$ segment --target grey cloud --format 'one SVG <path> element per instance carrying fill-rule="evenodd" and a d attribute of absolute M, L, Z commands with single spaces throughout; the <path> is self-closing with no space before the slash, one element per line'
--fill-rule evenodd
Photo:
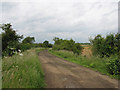
<path fill-rule="evenodd" d="M 16 2 L 17 3 L 11 2 L 4 2 L 2 6 L 3 8 L 3 23 L 7 23 L 8 22 L 12 23 L 14 28 L 18 30 L 18 33 L 22 34 L 26 37 L 28 35 L 37 37 L 36 38 L 36 42 L 43 42 L 44 40 L 48 40 L 52 42 L 53 42 L 52 39 L 56 36 L 63 38 L 68 38 L 68 39 L 72 38 L 77 42 L 89 42 L 88 37 L 93 36 L 100 33 L 105 35 L 106 33 L 111 32 L 116 33 L 117 31 L 117 23 L 118 17 L 114 17 L 117 15 L 117 4 L 114 0 L 110 0 L 110 2 L 109 2 L 102 0 L 94 0 L 91 2 L 88 0 L 85 2 L 83 0 L 79 1 L 68 0 L 64 1 L 63 0 L 59 1 L 52 0 L 51 2 L 47 0 L 43 1 L 40 0 L 39 3 L 34 2 L 36 1 L 29 2 L 26 0 L 28 2 L 24 2 L 24 1 L 20 3 Z"/>

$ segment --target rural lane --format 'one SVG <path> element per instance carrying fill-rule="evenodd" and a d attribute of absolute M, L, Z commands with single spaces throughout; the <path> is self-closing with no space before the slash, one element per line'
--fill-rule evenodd
<path fill-rule="evenodd" d="M 45 50 L 39 53 L 39 57 L 42 67 L 43 70 L 45 74 L 45 81 L 47 85 L 47 88 L 118 88 L 118 81 L 114 79 L 112 79 L 105 75 L 103 75 L 98 72 L 96 72 L 88 68 L 81 66 L 77 64 L 71 63 L 73 62 L 66 61 L 60 58 L 49 53 L 47 52 L 49 51 Z"/>

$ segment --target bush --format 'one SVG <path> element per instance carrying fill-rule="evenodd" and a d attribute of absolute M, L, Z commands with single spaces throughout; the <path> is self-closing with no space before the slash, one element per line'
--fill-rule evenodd
<path fill-rule="evenodd" d="M 60 45 L 54 45 L 53 48 L 53 50 L 60 50 L 60 48 L 61 50 Z"/>
<path fill-rule="evenodd" d="M 66 40 L 65 38 L 65 40 L 54 37 L 56 38 L 53 39 L 55 42 L 53 46 L 53 50 L 66 50 L 74 52 L 73 53 L 78 55 L 81 54 L 82 48 L 80 45 L 80 43 L 75 43 L 75 41 L 71 39 L 70 40 Z"/>
<path fill-rule="evenodd" d="M 100 35 L 97 35 L 94 39 L 90 39 L 91 44 L 93 45 L 92 49 L 93 53 L 93 55 L 99 55 L 101 57 L 106 57 L 104 56 L 110 57 L 111 55 L 118 54 L 118 53 L 120 50 L 120 43 L 119 45 L 120 41 L 120 34 L 110 34 L 105 37 L 105 38 Z"/>
<path fill-rule="evenodd" d="M 120 75 L 120 60 L 116 54 L 113 58 L 113 56 L 111 57 L 110 58 L 107 64 L 107 70 L 110 74 L 115 75 Z"/>
<path fill-rule="evenodd" d="M 3 58 L 5 56 L 11 56 L 17 53 L 17 51 L 18 53 L 21 48 L 20 43 L 18 42 L 13 41 L 15 42 L 9 42 L 9 45 L 3 50 L 2 54 Z"/>
<path fill-rule="evenodd" d="M 76 43 L 74 44 L 72 49 L 73 53 L 78 55 L 81 54 L 82 50 L 82 48 L 79 43 Z"/>
<path fill-rule="evenodd" d="M 33 46 L 31 44 L 27 43 L 25 44 L 21 43 L 20 46 L 21 51 L 24 51 L 31 48 Z"/>
<path fill-rule="evenodd" d="M 13 29 L 11 24 L 1 24 L 0 29 L 2 29 L 3 32 L 1 33 L 2 39 L 2 51 L 3 51 L 2 55 L 4 58 L 5 55 L 9 55 L 10 56 L 14 54 L 14 52 L 16 52 L 19 48 L 19 42 L 23 37 L 23 35 L 18 35 L 14 29 Z"/>
<path fill-rule="evenodd" d="M 46 48 L 52 48 L 53 45 L 49 43 L 50 42 L 46 40 L 47 41 L 42 42 L 44 43 L 40 45 L 43 47 Z"/>

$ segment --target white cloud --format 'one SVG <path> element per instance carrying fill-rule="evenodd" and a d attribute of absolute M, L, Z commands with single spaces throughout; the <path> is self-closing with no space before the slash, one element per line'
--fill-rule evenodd
<path fill-rule="evenodd" d="M 105 34 L 109 32 L 117 33 L 118 23 L 118 8 L 117 4 L 118 0 L 108 0 L 61 0 L 39 0 L 37 1 L 29 0 L 18 1 L 14 0 L 8 1 L 10 0 L 4 0 L 2 4 L 2 15 L 3 23 L 8 23 L 8 22 L 12 23 L 13 27 L 14 28 L 18 30 L 18 33 L 22 34 L 25 36 L 31 35 L 36 37 L 36 41 L 38 42 L 42 42 L 44 39 L 49 40 L 52 42 L 53 37 L 57 36 L 63 38 L 68 38 L 68 39 L 72 38 L 78 42 L 88 42 L 88 37 L 92 36 L 96 34 Z"/>

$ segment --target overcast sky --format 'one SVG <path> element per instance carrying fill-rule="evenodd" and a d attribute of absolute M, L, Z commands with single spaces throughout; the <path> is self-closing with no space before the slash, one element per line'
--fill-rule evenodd
<path fill-rule="evenodd" d="M 89 42 L 89 37 L 93 37 L 97 34 L 101 34 L 104 35 L 110 33 L 117 33 L 118 31 L 118 0 L 39 0 L 35 2 L 35 0 L 20 0 L 22 1 L 14 0 L 5 0 L 1 2 L 0 3 L 0 11 L 1 9 L 0 16 L 1 14 L 0 23 L 10 23 L 14 26 L 13 27 L 19 34 L 23 34 L 25 36 L 23 37 L 30 36 L 34 36 L 36 40 L 36 42 L 42 42 L 45 40 L 49 40 L 52 44 L 54 39 L 52 38 L 57 37 L 65 39 L 71 39 L 71 38 L 77 42 Z"/>

